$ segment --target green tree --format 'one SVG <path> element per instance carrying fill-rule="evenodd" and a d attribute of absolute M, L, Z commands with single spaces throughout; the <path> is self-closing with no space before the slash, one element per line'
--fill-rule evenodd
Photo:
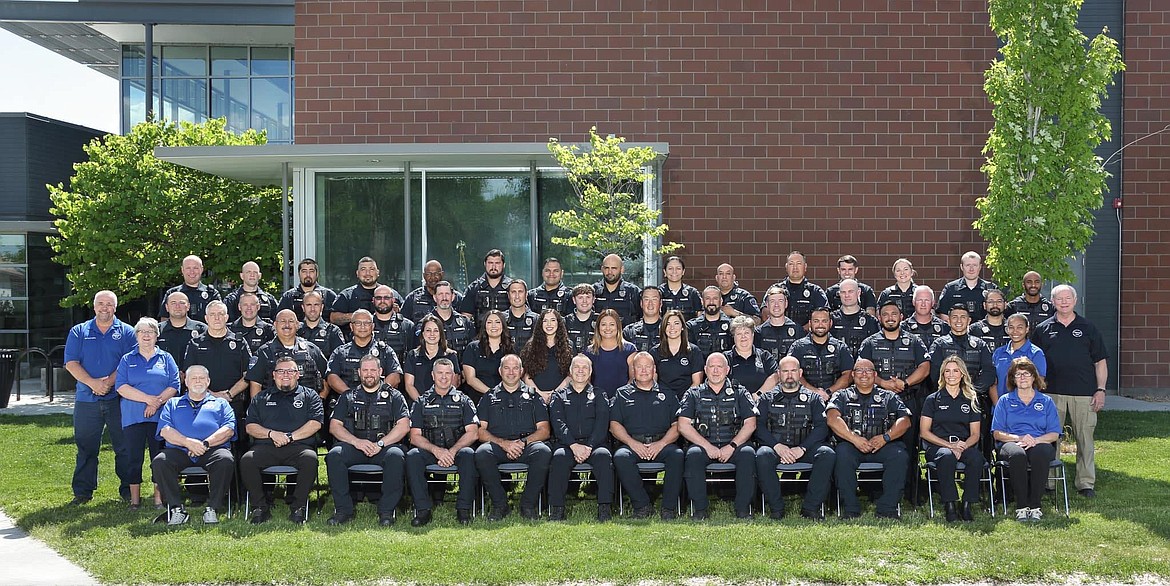
<path fill-rule="evenodd" d="M 571 203 L 570 209 L 550 213 L 549 221 L 568 235 L 552 236 L 553 243 L 584 251 L 598 258 L 615 252 L 627 260 L 642 257 L 643 238 L 661 238 L 668 230 L 668 225 L 660 223 L 661 210 L 652 209 L 634 197 L 634 191 L 640 189 L 643 182 L 653 177 L 644 167 L 659 156 L 651 147 L 621 147 L 626 139 L 619 137 L 601 138 L 594 126 L 589 133 L 589 148 L 583 151 L 578 145 L 567 146 L 550 137 L 548 147 L 557 161 L 565 170 L 577 197 Z M 668 254 L 682 248 L 681 244 L 670 242 L 655 250 L 659 254 Z"/>
<path fill-rule="evenodd" d="M 227 131 L 224 118 L 199 124 L 150 121 L 138 124 L 126 136 L 110 135 L 92 141 L 84 148 L 89 160 L 76 164 L 69 185 L 48 185 L 59 236 L 49 239 L 57 262 L 65 266 L 74 292 L 61 302 L 66 306 L 87 304 L 98 290 L 109 289 L 128 299 L 155 294 L 158 289 L 178 283 L 181 259 L 189 254 L 199 254 L 211 275 L 234 280 L 243 262 L 256 261 L 269 279 L 278 279 L 282 265 L 280 237 L 281 189 L 256 187 L 159 160 L 152 154 L 156 146 L 208 146 L 265 144 L 267 135 L 251 130 L 239 135 Z"/>
<path fill-rule="evenodd" d="M 1116 42 L 1104 31 L 1090 41 L 1075 27 L 1082 0 L 990 0 L 990 26 L 1001 41 L 1000 57 L 985 74 L 985 90 L 993 106 L 994 125 L 984 149 L 987 159 L 982 168 L 989 178 L 988 194 L 975 203 L 982 216 L 973 223 L 989 244 L 987 262 L 1000 282 L 1018 283 L 1026 272 L 1034 269 L 1050 280 L 1067 281 L 1073 277 L 1066 261 L 1068 256 L 1083 253 L 1093 236 L 1093 211 L 1101 206 L 1106 171 L 1093 149 L 1110 137 L 1111 126 L 1099 110 L 1108 86 L 1114 83 L 1114 75 L 1124 69 Z"/>

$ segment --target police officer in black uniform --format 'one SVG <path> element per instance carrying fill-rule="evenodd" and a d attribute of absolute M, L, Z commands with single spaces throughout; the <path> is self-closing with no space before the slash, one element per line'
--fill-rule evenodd
<path fill-rule="evenodd" d="M 785 510 L 777 468 L 778 464 L 811 464 L 806 493 L 801 506 L 801 516 L 813 520 L 824 520 L 822 508 L 828 496 L 836 459 L 835 451 L 827 443 L 830 435 L 824 415 L 825 403 L 815 392 L 801 386 L 800 362 L 793 356 L 784 356 L 779 363 L 780 384 L 760 397 L 757 407 L 759 418 L 755 435 L 761 446 L 756 451 L 757 474 L 760 488 L 768 505 L 771 519 L 779 520 L 785 516 Z"/>
<path fill-rule="evenodd" d="M 273 372 L 274 382 L 254 396 L 248 410 L 246 431 L 253 440 L 253 448 L 240 459 L 239 469 L 253 506 L 250 516 L 250 524 L 261 524 L 271 519 L 270 504 L 266 499 L 262 483 L 262 469 L 274 465 L 294 466 L 297 470 L 290 521 L 303 524 L 307 518 L 309 493 L 316 483 L 318 468 L 316 449 L 316 437 L 324 418 L 322 403 L 315 389 L 297 385 L 301 369 L 292 356 L 284 355 L 275 359 Z M 288 310 L 289 328 L 295 323 L 295 315 Z M 283 311 L 276 316 L 279 322 L 283 316 Z"/>
<path fill-rule="evenodd" d="M 260 393 L 261 389 L 271 387 L 274 381 L 273 372 L 278 358 L 289 357 L 296 363 L 299 372 L 298 377 L 301 386 L 311 389 L 323 398 L 325 394 L 324 380 L 327 367 L 326 358 L 316 346 L 295 335 L 298 323 L 292 310 L 282 310 L 277 313 L 276 326 L 277 337 L 260 348 L 257 352 L 255 361 L 245 376 L 249 383 L 251 393 L 253 397 Z"/>
<path fill-rule="evenodd" d="M 259 287 L 259 282 L 262 276 L 258 264 L 252 261 L 248 261 L 242 266 L 240 274 L 241 285 L 224 297 L 229 313 L 229 319 L 234 320 L 239 318 L 241 314 L 238 307 L 240 294 L 244 292 L 249 292 L 255 294 L 260 304 L 259 316 L 266 321 L 270 321 L 274 318 L 279 300 L 273 295 L 265 291 Z"/>
<path fill-rule="evenodd" d="M 364 309 L 372 314 L 374 310 L 373 299 L 374 292 L 379 285 L 378 280 L 380 273 L 376 261 L 367 255 L 359 259 L 356 271 L 357 283 L 340 291 L 330 307 L 330 312 L 326 319 L 330 322 L 339 326 L 346 326 L 353 318 L 353 313 L 360 309 Z M 394 291 L 397 304 L 401 306 L 403 302 L 401 295 Z"/>
<path fill-rule="evenodd" d="M 303 338 L 316 346 L 328 359 L 336 349 L 345 343 L 346 337 L 339 326 L 322 318 L 323 304 L 323 297 L 316 291 L 305 293 L 302 305 L 304 312 L 304 317 L 297 330 L 297 336 Z"/>
<path fill-rule="evenodd" d="M 853 368 L 854 385 L 836 393 L 827 406 L 826 415 L 829 428 L 837 437 L 835 475 L 843 510 L 842 519 L 856 518 L 860 516 L 860 504 L 857 493 L 857 469 L 861 462 L 874 462 L 883 464 L 881 496 L 876 500 L 876 516 L 882 518 L 901 519 L 897 506 L 901 499 L 908 465 L 908 455 L 902 442 L 897 440 L 909 429 L 911 415 L 897 395 L 875 386 L 876 373 L 872 362 L 866 359 L 858 359 Z"/>
<path fill-rule="evenodd" d="M 841 305 L 830 314 L 833 321 L 832 336 L 845 342 L 851 353 L 856 356 L 862 342 L 870 336 L 878 332 L 879 326 L 873 314 L 866 312 L 858 302 L 860 291 L 857 281 L 850 279 L 846 279 L 838 284 L 838 299 Z"/>
<path fill-rule="evenodd" d="M 920 338 L 927 349 L 933 344 L 934 340 L 950 332 L 950 325 L 935 314 L 935 301 L 933 288 L 923 285 L 918 285 L 915 290 L 913 296 L 913 312 L 902 322 L 902 329 L 907 332 L 916 335 Z"/>
<path fill-rule="evenodd" d="M 284 292 L 281 297 L 277 307 L 277 311 L 285 309 L 293 310 L 298 320 L 303 320 L 305 316 L 302 306 L 304 294 L 310 291 L 317 291 L 321 293 L 323 301 L 323 317 L 328 322 L 330 309 L 337 295 L 332 289 L 319 284 L 318 262 L 311 258 L 305 258 L 300 261 L 298 265 L 299 284 Z"/>
<path fill-rule="evenodd" d="M 241 316 L 230 323 L 229 328 L 238 338 L 246 343 L 254 358 L 261 345 L 262 346 L 275 338 L 275 330 L 272 323 L 259 317 L 258 312 L 260 307 L 258 299 L 255 295 L 249 292 L 244 292 L 239 295 L 237 306 L 241 312 Z"/>
<path fill-rule="evenodd" d="M 785 289 L 788 295 L 788 307 L 787 314 L 792 321 L 802 328 L 806 327 L 814 309 L 828 306 L 827 296 L 824 290 L 818 285 L 808 280 L 805 276 L 807 265 L 805 256 L 798 251 L 793 251 L 787 256 L 786 264 L 787 276 L 785 280 L 774 285 Z"/>
<path fill-rule="evenodd" d="M 374 310 L 374 337 L 390 346 L 400 358 L 408 351 L 418 345 L 413 335 L 417 324 L 396 310 L 393 291 L 389 286 L 380 285 L 375 289 L 373 298 Z"/>
<path fill-rule="evenodd" d="M 634 344 L 638 351 L 648 351 L 658 344 L 662 314 L 661 309 L 661 293 L 657 287 L 647 286 L 642 289 L 641 298 L 641 319 L 624 327 L 622 336 L 625 340 Z"/>
<path fill-rule="evenodd" d="M 730 321 L 722 312 L 722 296 L 718 288 L 714 286 L 708 286 L 702 291 L 703 309 L 703 314 L 687 322 L 688 336 L 688 341 L 699 348 L 704 357 L 717 353 L 721 353 L 732 347 L 732 339 L 730 333 Z"/>
<path fill-rule="evenodd" d="M 1029 319 L 1029 323 L 1035 326 L 1055 315 L 1055 308 L 1052 302 L 1041 295 L 1043 284 L 1042 276 L 1034 271 L 1029 271 L 1024 275 L 1022 284 L 1024 293 L 1007 303 L 1005 315 L 1011 315 L 1015 313 L 1025 313 Z"/>
<path fill-rule="evenodd" d="M 207 325 L 203 322 L 190 318 L 187 313 L 188 305 L 187 297 L 182 293 L 177 291 L 170 294 L 167 299 L 169 316 L 161 322 L 157 342 L 157 346 L 171 354 L 178 361 L 182 359 L 190 341 L 194 336 L 203 334 L 207 329 Z"/>
<path fill-rule="evenodd" d="M 992 281 L 981 279 L 982 262 L 980 255 L 972 250 L 962 254 L 960 265 L 962 276 L 946 284 L 939 296 L 938 303 L 938 311 L 945 321 L 945 315 L 951 307 L 957 304 L 962 304 L 967 308 L 972 322 L 976 322 L 985 318 L 985 312 L 983 308 L 983 301 L 986 291 L 990 289 L 999 289 L 998 285 Z"/>
<path fill-rule="evenodd" d="M 465 316 L 473 320 L 473 326 L 479 324 L 484 314 L 490 310 L 507 311 L 509 306 L 507 291 L 511 279 L 504 274 L 505 268 L 505 258 L 503 252 L 498 249 L 491 249 L 484 256 L 484 273 L 469 284 L 464 292 L 463 298 L 456 303 L 457 310 Z M 461 347 L 458 352 L 463 352 Z"/>
<path fill-rule="evenodd" d="M 801 384 L 817 393 L 822 399 L 827 401 L 833 393 L 850 385 L 854 361 L 854 357 L 842 340 L 829 336 L 832 322 L 829 310 L 823 307 L 813 311 L 809 320 L 809 334 L 793 343 L 788 354 L 800 360 L 803 375 Z"/>
<path fill-rule="evenodd" d="M 550 257 L 544 260 L 542 271 L 543 282 L 527 291 L 527 302 L 530 310 L 538 314 L 547 308 L 553 308 L 563 315 L 567 315 L 573 308 L 571 290 L 563 282 L 563 269 L 560 261 L 554 257 Z"/>
<path fill-rule="evenodd" d="M 435 308 L 436 302 L 434 296 L 436 284 L 445 279 L 445 272 L 440 262 L 433 259 L 427 261 L 423 267 L 423 285 L 408 293 L 401 304 L 401 314 L 409 321 L 416 322 Z M 454 303 L 462 299 L 462 294 L 456 293 Z M 376 288 L 375 297 L 379 294 Z M 395 346 L 395 350 L 399 352 L 399 348 Z"/>
<path fill-rule="evenodd" d="M 915 310 L 913 302 L 914 294 L 917 286 L 913 279 L 916 273 L 911 262 L 904 258 L 899 258 L 892 264 L 892 271 L 895 277 L 895 283 L 880 292 L 877 300 L 879 307 L 887 300 L 892 300 L 896 302 L 904 316 L 912 315 Z"/>
<path fill-rule="evenodd" d="M 528 306 L 528 294 L 526 282 L 521 279 L 513 279 L 508 286 L 507 291 L 509 306 L 505 314 L 507 319 L 505 325 L 511 335 L 517 354 L 525 346 L 532 337 L 534 328 L 538 327 L 539 315 L 531 310 Z"/>
<path fill-rule="evenodd" d="M 436 465 L 446 468 L 455 467 L 459 478 L 456 505 L 457 521 L 462 524 L 469 524 L 478 480 L 478 473 L 475 463 L 475 450 L 471 447 L 477 441 L 479 424 L 475 409 L 469 397 L 454 387 L 455 376 L 454 365 L 449 359 L 441 358 L 434 362 L 432 373 L 434 385 L 415 402 L 411 411 L 410 436 L 412 447 L 406 456 L 407 479 L 415 508 L 415 515 L 411 523 L 415 527 L 428 524 L 432 517 L 433 502 L 427 486 L 427 466 Z"/>
<path fill-rule="evenodd" d="M 475 455 L 476 467 L 492 502 L 492 510 L 488 520 L 498 521 L 507 516 L 510 510 L 498 467 L 500 463 L 517 462 L 528 465 L 524 491 L 520 502 L 521 516 L 527 519 L 539 519 L 538 499 L 547 480 L 552 452 L 546 442 L 550 437 L 550 427 L 547 408 L 536 392 L 522 382 L 523 369 L 520 357 L 510 354 L 501 360 L 500 373 L 502 382 L 481 398 L 478 410 L 480 421 L 479 438 L 482 443 L 477 449 Z"/>
<path fill-rule="evenodd" d="M 728 363 L 730 370 L 728 375 L 735 383 L 744 387 L 755 401 L 759 394 L 776 386 L 779 382 L 778 361 L 770 352 L 754 344 L 755 332 L 755 323 L 753 317 L 746 315 L 741 315 L 731 320 L 730 330 L 733 340 L 733 347 L 723 353 Z"/>
<path fill-rule="evenodd" d="M 205 316 L 208 321 L 207 332 L 194 336 L 188 344 L 181 363 L 184 371 L 191 366 L 200 365 L 207 369 L 210 379 L 208 389 L 213 395 L 227 400 L 232 406 L 237 419 L 237 429 L 242 426 L 250 398 L 244 374 L 251 365 L 251 354 L 248 346 L 227 328 L 228 313 L 226 305 L 219 301 L 213 301 L 206 307 Z M 234 445 L 246 443 L 238 440 Z"/>
<path fill-rule="evenodd" d="M 730 319 L 743 315 L 751 316 L 758 324 L 760 313 L 760 308 L 755 298 L 751 293 L 739 286 L 736 277 L 734 268 L 731 264 L 724 263 L 717 267 L 715 279 L 721 294 L 723 303 L 721 308 L 724 314 Z"/>
<path fill-rule="evenodd" d="M 786 316 L 786 312 L 788 304 L 787 291 L 781 287 L 773 286 L 767 292 L 764 297 L 764 307 L 768 316 L 756 329 L 755 342 L 757 346 L 772 353 L 777 358 L 787 355 L 793 343 L 806 334 L 803 327 L 799 326 Z"/>
<path fill-rule="evenodd" d="M 640 299 L 641 291 L 637 286 L 623 278 L 624 266 L 621 257 L 615 254 L 611 254 L 604 257 L 601 266 L 602 280 L 594 283 L 594 311 L 599 314 L 606 309 L 614 309 L 621 319 L 621 324 L 632 324 L 640 313 Z"/>
<path fill-rule="evenodd" d="M 679 436 L 677 421 L 679 402 L 674 393 L 661 390 L 655 380 L 655 359 L 647 352 L 639 352 L 633 357 L 634 378 L 631 383 L 617 389 L 611 401 L 610 418 L 610 432 L 618 446 L 613 455 L 614 469 L 623 489 L 629 494 L 635 519 L 646 519 L 653 513 L 653 506 L 638 468 L 639 463 L 657 462 L 665 465 L 660 515 L 663 520 L 676 519 L 683 479 L 684 453 L 677 443 Z"/>
<path fill-rule="evenodd" d="M 985 318 L 970 325 L 969 330 L 970 335 L 982 339 L 992 352 L 1007 343 L 1010 339 L 1006 332 L 1006 317 L 1005 308 L 1006 304 L 1004 293 L 998 289 L 988 289 L 985 293 L 983 305 L 985 313 Z"/>
<path fill-rule="evenodd" d="M 573 354 L 583 353 L 592 342 L 594 332 L 596 328 L 598 313 L 593 310 L 594 300 L 594 293 L 593 286 L 588 284 L 579 284 L 572 289 L 572 298 L 574 310 L 566 315 L 565 319 L 566 325 L 566 330 L 570 345 Z"/>
<path fill-rule="evenodd" d="M 756 480 L 755 450 L 750 443 L 756 429 L 757 412 L 746 389 L 727 378 L 730 368 L 724 354 L 713 354 L 707 357 L 705 367 L 706 381 L 688 391 L 680 407 L 678 425 L 680 433 L 690 444 L 686 451 L 684 467 L 684 477 L 694 510 L 691 517 L 696 521 L 709 518 L 706 478 L 707 466 L 712 463 L 732 463 L 735 467 L 735 513 L 737 518 L 750 518 L 751 501 L 755 494 Z"/>
<path fill-rule="evenodd" d="M 470 318 L 455 311 L 451 304 L 454 298 L 454 291 L 450 283 L 443 281 L 436 285 L 435 294 L 436 306 L 432 313 L 442 320 L 447 347 L 461 354 L 477 335 L 476 323 Z M 420 334 L 418 329 L 421 319 L 416 324 L 414 335 L 416 342 Z"/>
<path fill-rule="evenodd" d="M 701 294 L 695 287 L 685 284 L 682 280 L 685 275 L 685 262 L 679 256 L 670 256 L 665 261 L 663 270 L 665 282 L 658 286 L 661 296 L 663 314 L 672 309 L 678 309 L 687 320 L 698 317 L 702 310 Z"/>
<path fill-rule="evenodd" d="M 578 464 L 587 464 L 592 467 L 592 475 L 597 484 L 597 520 L 604 522 L 612 517 L 611 507 L 614 491 L 614 476 L 612 456 L 608 446 L 609 434 L 610 407 L 603 394 L 591 386 L 592 363 L 585 355 L 576 355 L 570 364 L 570 383 L 554 392 L 549 403 L 550 419 L 555 445 L 551 460 L 548 486 L 550 510 L 550 520 L 564 520 L 566 495 L 572 468 Z"/>
<path fill-rule="evenodd" d="M 992 446 L 990 418 L 993 402 L 990 393 L 996 392 L 996 372 L 992 358 L 992 351 L 983 340 L 971 335 L 969 331 L 970 318 L 965 304 L 957 304 L 949 311 L 950 334 L 940 337 L 929 347 L 928 354 L 931 365 L 931 388 L 937 388 L 941 377 L 942 362 L 947 356 L 956 355 L 963 359 L 978 396 L 984 421 L 982 426 L 983 440 L 982 447 L 985 458 L 990 458 Z"/>
<path fill-rule="evenodd" d="M 204 318 L 207 303 L 221 298 L 219 291 L 214 287 L 201 282 L 204 268 L 201 258 L 195 255 L 189 255 L 183 259 L 181 270 L 184 282 L 168 289 L 163 293 L 160 304 L 161 308 L 160 318 L 168 318 L 170 309 L 167 305 L 172 293 L 178 292 L 183 294 L 188 300 L 188 306 L 187 317 L 201 322 Z"/>
<path fill-rule="evenodd" d="M 876 316 L 877 304 L 877 298 L 873 288 L 857 279 L 858 263 L 856 257 L 847 254 L 839 258 L 837 264 L 837 269 L 840 281 L 826 289 L 827 306 L 834 310 L 840 309 L 842 305 L 840 294 L 840 288 L 845 280 L 852 280 L 857 284 L 859 291 L 858 303 L 862 310 L 872 316 Z"/>
<path fill-rule="evenodd" d="M 386 343 L 373 338 L 373 317 L 367 310 L 360 309 L 352 313 L 352 318 L 349 324 L 352 330 L 352 340 L 339 346 L 329 358 L 326 373 L 326 382 L 331 392 L 326 406 L 330 408 L 339 396 L 363 383 L 359 367 L 362 360 L 369 355 L 377 359 L 383 378 L 383 384 L 396 389 L 402 380 L 402 366 L 395 352 Z"/>
<path fill-rule="evenodd" d="M 358 371 L 360 383 L 339 396 L 331 417 L 329 430 L 337 442 L 325 457 L 329 483 L 335 506 L 334 514 L 328 521 L 329 526 L 345 524 L 354 518 L 354 503 L 350 493 L 350 466 L 361 464 L 375 464 L 382 467 L 381 497 L 378 504 L 380 526 L 389 526 L 395 522 L 394 512 L 403 494 L 405 458 L 402 445 L 410 428 L 406 402 L 398 391 L 383 381 L 381 360 L 372 354 L 368 354 L 360 359 Z"/>

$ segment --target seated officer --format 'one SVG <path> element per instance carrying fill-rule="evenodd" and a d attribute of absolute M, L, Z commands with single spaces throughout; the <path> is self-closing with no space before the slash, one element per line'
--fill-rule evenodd
<path fill-rule="evenodd" d="M 469 524 L 478 478 L 472 446 L 478 438 L 478 420 L 475 409 L 469 396 L 453 387 L 455 378 L 453 361 L 439 357 L 432 366 L 433 385 L 413 405 L 410 421 L 410 441 L 413 446 L 406 456 L 407 480 L 415 507 L 415 515 L 411 522 L 411 526 L 424 526 L 431 521 L 433 503 L 427 485 L 427 466 L 436 464 L 443 467 L 456 467 L 459 479 L 459 490 L 456 502 L 457 521 L 462 524 Z"/>
<path fill-rule="evenodd" d="M 373 353 L 360 358 L 358 369 L 360 384 L 339 395 L 330 421 L 329 430 L 337 442 L 325 457 L 330 488 L 334 499 L 335 511 L 327 524 L 339 526 L 354 519 L 354 505 L 350 492 L 349 466 L 360 464 L 376 464 L 382 467 L 381 497 L 378 505 L 380 526 L 389 526 L 395 522 L 394 512 L 402 496 L 405 458 L 401 445 L 409 430 L 409 419 L 405 400 L 397 390 L 385 382 L 382 376 L 381 358 Z"/>
<path fill-rule="evenodd" d="M 519 356 L 511 354 L 501 358 L 500 373 L 502 382 L 482 397 L 479 404 L 479 438 L 482 443 L 476 450 L 475 461 L 481 479 L 491 499 L 493 509 L 488 518 L 493 521 L 502 520 L 510 511 L 498 467 L 500 463 L 515 462 L 527 464 L 528 470 L 520 505 L 522 518 L 539 519 L 538 499 L 547 479 L 552 451 L 545 442 L 551 436 L 547 408 L 535 390 L 522 383 L 523 367 Z"/>
<path fill-rule="evenodd" d="M 549 488 L 550 520 L 565 520 L 565 500 L 572 468 L 577 464 L 589 464 L 592 468 L 592 475 L 597 484 L 597 520 L 609 521 L 614 488 L 614 474 L 611 454 L 608 448 L 609 406 L 602 393 L 591 386 L 592 363 L 586 356 L 579 354 L 572 359 L 569 374 L 570 382 L 553 393 L 549 405 L 551 426 L 556 443 L 552 458 L 548 484 Z"/>
<path fill-rule="evenodd" d="M 253 440 L 253 448 L 240 459 L 240 472 L 250 499 L 255 505 L 250 514 L 251 524 L 261 524 L 271 519 L 270 504 L 264 495 L 262 481 L 262 469 L 276 465 L 294 466 L 297 470 L 290 522 L 303 523 L 307 520 L 309 494 L 317 480 L 318 465 L 316 451 L 316 434 L 321 429 L 323 420 L 323 406 L 317 390 L 298 385 L 299 373 L 296 359 L 288 355 L 276 358 L 273 373 L 275 385 L 265 389 L 254 397 L 247 413 L 246 431 Z"/>
<path fill-rule="evenodd" d="M 188 521 L 189 516 L 183 506 L 179 477 L 180 471 L 189 466 L 199 466 L 207 471 L 209 482 L 207 505 L 202 516 L 204 524 L 214 524 L 218 522 L 217 512 L 230 486 L 235 470 L 235 461 L 230 448 L 236 433 L 236 423 L 233 409 L 227 400 L 212 395 L 208 390 L 210 378 L 207 368 L 201 365 L 193 365 L 186 370 L 187 394 L 169 399 L 161 408 L 158 432 L 165 442 L 163 450 L 152 459 L 151 468 L 168 510 L 166 517 L 169 525 L 181 525 Z"/>
<path fill-rule="evenodd" d="M 799 360 L 791 356 L 786 356 L 779 361 L 780 385 L 762 395 L 757 405 L 760 419 L 754 433 L 761 444 L 756 453 L 757 474 L 760 488 L 770 509 L 771 518 L 778 520 L 784 518 L 784 505 L 776 464 L 806 463 L 813 465 L 801 510 L 801 517 L 823 521 L 821 509 L 828 495 L 836 458 L 834 450 L 826 443 L 829 437 L 829 430 L 824 417 L 825 404 L 814 391 L 800 385 L 802 375 Z"/>
<path fill-rule="evenodd" d="M 632 518 L 647 519 L 653 511 L 652 504 L 637 467 L 641 462 L 655 462 L 665 464 L 660 518 L 667 520 L 676 518 L 676 510 L 682 486 L 683 452 L 676 442 L 679 436 L 677 425 L 678 400 L 675 393 L 661 389 L 655 380 L 655 358 L 646 352 L 640 352 L 633 356 L 634 379 L 631 383 L 618 388 L 612 400 L 610 414 L 610 433 L 620 446 L 614 451 L 613 460 L 615 471 L 623 489 L 629 494 L 633 511 Z"/>
<path fill-rule="evenodd" d="M 731 463 L 735 465 L 735 510 L 737 518 L 750 518 L 750 504 L 755 492 L 755 451 L 749 443 L 756 429 L 757 413 L 747 390 L 727 378 L 730 369 L 726 357 L 720 353 L 709 355 L 705 364 L 706 382 L 687 391 L 679 411 L 679 432 L 690 444 L 685 457 L 684 476 L 694 509 L 692 518 L 700 521 L 709 517 L 706 484 L 706 467 L 712 462 Z"/>
<path fill-rule="evenodd" d="M 837 392 L 827 406 L 826 415 L 829 427 L 839 439 L 836 449 L 837 456 L 835 474 L 843 510 L 842 519 L 856 518 L 860 516 L 860 504 L 857 494 L 857 468 L 861 462 L 875 462 L 883 464 L 881 497 L 876 500 L 876 517 L 901 519 L 897 507 L 902 497 L 908 458 L 903 442 L 895 441 L 910 429 L 910 412 L 894 393 L 874 386 L 876 376 L 873 363 L 866 359 L 858 359 L 853 368 L 854 385 Z"/>

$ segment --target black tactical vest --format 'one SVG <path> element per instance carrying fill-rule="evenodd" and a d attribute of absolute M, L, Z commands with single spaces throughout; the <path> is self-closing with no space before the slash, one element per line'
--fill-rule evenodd
<path fill-rule="evenodd" d="M 458 389 L 452 389 L 444 397 L 435 392 L 428 393 L 423 397 L 422 414 L 422 433 L 427 440 L 439 447 L 447 449 L 454 445 L 465 432 L 463 422 L 463 402 L 464 396 Z"/>

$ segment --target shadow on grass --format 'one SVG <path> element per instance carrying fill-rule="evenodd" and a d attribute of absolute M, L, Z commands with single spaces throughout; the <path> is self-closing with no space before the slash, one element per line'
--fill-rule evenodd
<path fill-rule="evenodd" d="M 22 426 L 32 426 L 44 428 L 72 427 L 73 419 L 71 415 L 67 414 L 25 415 L 14 415 L 0 414 L 0 425 L 17 427 Z"/>

